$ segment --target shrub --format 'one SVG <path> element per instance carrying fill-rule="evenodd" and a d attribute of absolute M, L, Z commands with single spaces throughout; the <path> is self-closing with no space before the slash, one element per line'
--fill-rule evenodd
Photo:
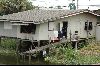
<path fill-rule="evenodd" d="M 2 41 L 1 42 L 0 47 L 5 49 L 14 50 L 16 49 L 16 39 L 4 38 L 0 40 Z"/>
<path fill-rule="evenodd" d="M 68 44 L 66 48 L 64 44 L 62 47 L 62 45 L 58 47 L 55 46 L 51 48 L 49 54 L 45 59 L 45 61 L 47 61 L 53 63 L 59 64 L 63 64 L 66 65 L 64 64 L 69 65 L 82 65 L 93 64 L 100 63 L 100 54 L 97 55 L 93 54 L 94 50 L 92 50 L 92 52 L 88 54 L 87 54 L 91 48 L 92 47 L 92 48 L 96 46 L 92 44 L 93 46 L 89 47 L 91 46 L 89 44 L 88 46 L 83 48 L 79 50 L 77 51 L 79 52 L 75 52 L 74 48 L 73 50 L 70 43 L 69 44 L 67 43 Z M 87 50 L 84 50 L 85 49 Z M 96 50 L 97 52 L 97 49 Z"/>

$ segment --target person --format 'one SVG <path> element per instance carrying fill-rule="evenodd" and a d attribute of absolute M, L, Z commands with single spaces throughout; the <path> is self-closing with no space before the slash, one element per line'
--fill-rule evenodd
<path fill-rule="evenodd" d="M 60 41 L 62 37 L 62 31 L 58 31 L 58 37 Z"/>

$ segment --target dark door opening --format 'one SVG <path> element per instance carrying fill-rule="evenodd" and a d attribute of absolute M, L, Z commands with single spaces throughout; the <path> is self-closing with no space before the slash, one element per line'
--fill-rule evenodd
<path fill-rule="evenodd" d="M 67 32 L 68 22 L 65 22 L 64 20 L 62 29 L 63 37 L 64 35 L 66 39 L 67 37 Z"/>

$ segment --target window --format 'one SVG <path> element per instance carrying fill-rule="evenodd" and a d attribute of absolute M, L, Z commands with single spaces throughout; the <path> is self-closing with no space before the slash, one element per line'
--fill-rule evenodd
<path fill-rule="evenodd" d="M 93 28 L 92 22 L 85 22 L 85 30 L 92 30 Z"/>
<path fill-rule="evenodd" d="M 12 27 L 11 22 L 4 22 L 4 29 L 12 29 Z"/>
<path fill-rule="evenodd" d="M 88 24 L 88 22 L 85 22 L 85 28 L 83 29 L 87 30 Z"/>
<path fill-rule="evenodd" d="M 75 31 L 75 33 L 78 33 L 78 31 Z"/>
<path fill-rule="evenodd" d="M 75 31 L 75 35 L 78 35 L 78 31 Z"/>
<path fill-rule="evenodd" d="M 35 24 L 29 24 L 28 26 L 24 25 L 21 26 L 21 33 L 31 33 L 35 34 L 36 26 Z"/>
<path fill-rule="evenodd" d="M 54 21 L 50 21 L 49 23 L 48 21 L 48 31 L 53 31 L 54 29 Z"/>
<path fill-rule="evenodd" d="M 92 30 L 93 26 L 92 27 L 92 22 L 89 22 L 88 30 Z"/>

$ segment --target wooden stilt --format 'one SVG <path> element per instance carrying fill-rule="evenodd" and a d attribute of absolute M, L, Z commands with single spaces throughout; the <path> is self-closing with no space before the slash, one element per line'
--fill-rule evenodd
<path fill-rule="evenodd" d="M 75 46 L 75 50 L 77 53 L 77 40 Z"/>
<path fill-rule="evenodd" d="M 71 29 L 70 31 L 70 43 L 71 41 Z"/>
<path fill-rule="evenodd" d="M 31 54 L 29 51 L 29 65 L 31 61 Z M 29 50 L 30 51 L 30 47 Z"/>
<path fill-rule="evenodd" d="M 49 38 L 49 45 L 51 41 L 51 38 Z"/>
<path fill-rule="evenodd" d="M 23 59 L 23 53 L 22 55 L 22 61 Z"/>
<path fill-rule="evenodd" d="M 25 63 L 25 53 L 23 56 L 24 61 Z"/>
<path fill-rule="evenodd" d="M 20 41 L 21 40 L 17 39 L 16 46 L 16 51 L 18 54 L 18 46 L 20 45 Z"/>
<path fill-rule="evenodd" d="M 19 53 L 15 54 L 17 55 L 16 59 L 17 57 L 17 64 L 19 64 L 19 58 L 20 60 Z"/>
<path fill-rule="evenodd" d="M 40 39 L 38 42 L 38 47 L 40 47 Z"/>
<path fill-rule="evenodd" d="M 0 37 L 0 45 L 1 43 L 1 35 Z"/>

